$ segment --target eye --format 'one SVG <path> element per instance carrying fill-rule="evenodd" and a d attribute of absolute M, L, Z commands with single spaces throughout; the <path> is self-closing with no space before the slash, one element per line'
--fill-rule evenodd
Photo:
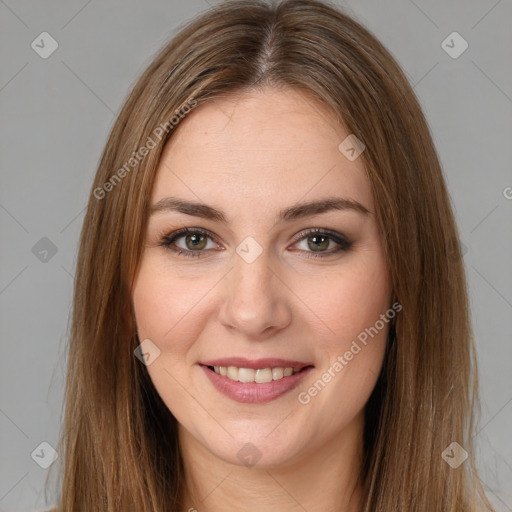
<path fill-rule="evenodd" d="M 214 235 L 206 230 L 198 228 L 184 228 L 164 236 L 158 244 L 179 255 L 183 255 L 187 257 L 199 257 L 206 256 L 205 251 L 209 249 L 223 250 L 215 240 Z M 316 228 L 303 231 L 296 235 L 294 244 L 303 243 L 305 248 L 298 249 L 310 258 L 327 257 L 340 252 L 349 250 L 352 244 L 345 235 L 325 229 Z M 208 247 L 208 241 L 212 242 L 211 247 Z"/>
<path fill-rule="evenodd" d="M 218 249 L 219 247 L 215 241 L 213 235 L 207 230 L 196 228 L 183 228 L 168 235 L 164 236 L 159 244 L 178 255 L 184 255 L 188 257 L 200 257 L 206 255 L 202 252 L 207 249 L 208 239 L 212 240 L 214 243 L 214 247 L 210 247 L 210 249 Z M 184 246 L 175 243 L 182 238 L 183 240 Z"/>
<path fill-rule="evenodd" d="M 315 228 L 316 229 L 305 230 L 296 235 L 297 242 L 304 243 L 305 249 L 300 250 L 305 252 L 307 257 L 317 258 L 320 257 L 327 257 L 340 252 L 349 250 L 352 244 L 345 235 L 325 229 Z M 330 246 L 332 250 L 332 245 L 335 245 L 334 250 L 326 251 Z"/>

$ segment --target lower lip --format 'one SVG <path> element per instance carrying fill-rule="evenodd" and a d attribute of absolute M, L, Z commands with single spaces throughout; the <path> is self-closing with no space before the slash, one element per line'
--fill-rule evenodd
<path fill-rule="evenodd" d="M 266 383 L 244 383 L 232 380 L 211 370 L 206 366 L 200 365 L 203 370 L 214 386 L 217 390 L 233 400 L 243 403 L 263 403 L 272 401 L 289 392 L 297 386 L 314 367 L 308 367 L 297 373 L 287 377 Z"/>

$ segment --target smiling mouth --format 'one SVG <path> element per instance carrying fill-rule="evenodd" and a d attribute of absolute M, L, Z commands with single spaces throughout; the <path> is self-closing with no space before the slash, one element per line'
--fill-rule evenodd
<path fill-rule="evenodd" d="M 245 383 L 257 383 L 262 384 L 271 382 L 281 380 L 301 372 L 313 366 L 309 365 L 300 368 L 284 367 L 269 367 L 256 369 L 231 366 L 214 366 L 208 365 L 207 368 L 211 371 L 233 381 Z"/>

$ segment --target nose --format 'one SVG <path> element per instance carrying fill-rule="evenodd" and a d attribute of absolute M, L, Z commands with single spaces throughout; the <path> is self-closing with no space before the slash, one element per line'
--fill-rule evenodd
<path fill-rule="evenodd" d="M 254 261 L 248 262 L 237 253 L 233 255 L 233 267 L 226 277 L 223 300 L 219 315 L 220 322 L 228 329 L 248 339 L 263 341 L 275 335 L 291 323 L 292 311 L 290 302 L 292 293 L 288 287 L 275 262 L 270 261 L 269 251 L 265 249 Z"/>

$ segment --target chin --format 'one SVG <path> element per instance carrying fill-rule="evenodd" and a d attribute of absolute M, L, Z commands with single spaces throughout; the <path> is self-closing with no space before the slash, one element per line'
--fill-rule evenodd
<path fill-rule="evenodd" d="M 264 469 L 272 469 L 281 468 L 293 463 L 301 449 L 288 441 L 285 445 L 266 439 L 264 433 L 261 437 L 252 441 L 243 438 L 239 440 L 232 440 L 222 447 L 217 445 L 209 447 L 213 454 L 228 463 L 241 467 Z"/>

